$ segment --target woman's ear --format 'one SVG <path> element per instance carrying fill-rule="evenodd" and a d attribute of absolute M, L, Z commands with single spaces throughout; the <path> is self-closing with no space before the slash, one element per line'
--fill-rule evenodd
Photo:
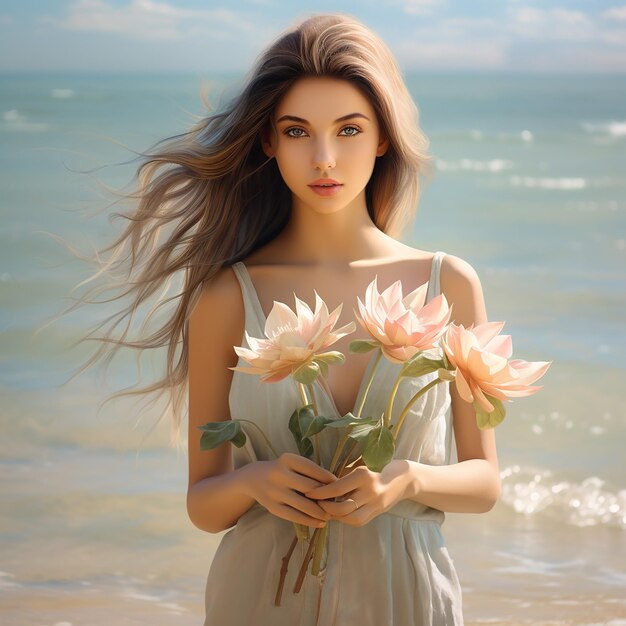
<path fill-rule="evenodd" d="M 272 140 L 272 132 L 271 128 L 267 127 L 263 131 L 261 135 L 261 146 L 264 153 L 271 159 L 274 155 L 274 146 Z"/>
<path fill-rule="evenodd" d="M 386 136 L 382 135 L 381 136 L 377 149 L 376 156 L 382 156 L 387 152 L 389 145 L 389 140 Z"/>

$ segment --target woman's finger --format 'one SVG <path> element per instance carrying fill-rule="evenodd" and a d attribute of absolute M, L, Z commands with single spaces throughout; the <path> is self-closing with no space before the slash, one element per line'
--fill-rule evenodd
<path fill-rule="evenodd" d="M 319 520 L 326 520 L 329 518 L 329 514 L 324 509 L 320 507 L 318 503 L 300 495 L 293 491 L 288 491 L 285 496 L 284 501 L 285 504 L 306 514 Z"/>
<path fill-rule="evenodd" d="M 313 489 L 305 492 L 306 497 L 314 499 L 328 499 L 347 494 L 357 488 L 360 484 L 361 478 L 357 473 L 353 472 L 344 477 L 333 482 Z"/>
<path fill-rule="evenodd" d="M 276 505 L 273 513 L 285 520 L 313 527 L 323 527 L 326 523 L 326 522 L 314 517 L 309 516 L 290 506 L 286 505 Z"/>
<path fill-rule="evenodd" d="M 288 476 L 288 487 L 303 494 L 308 491 L 325 485 L 325 483 L 309 478 L 297 473 L 293 472 Z"/>
<path fill-rule="evenodd" d="M 329 471 L 303 456 L 289 453 L 282 455 L 283 461 L 287 463 L 288 467 L 297 472 L 325 484 L 336 481 L 337 477 Z"/>
<path fill-rule="evenodd" d="M 333 517 L 344 517 L 356 511 L 355 503 L 351 500 L 346 500 L 338 502 L 331 500 L 319 500 L 319 506 Z"/>

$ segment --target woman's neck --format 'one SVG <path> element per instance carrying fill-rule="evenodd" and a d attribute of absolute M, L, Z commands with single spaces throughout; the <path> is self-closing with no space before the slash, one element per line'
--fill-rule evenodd
<path fill-rule="evenodd" d="M 290 220 L 275 242 L 281 258 L 293 263 L 321 265 L 346 265 L 352 262 L 386 254 L 389 243 L 389 237 L 377 228 L 369 216 L 364 201 L 360 207 L 349 207 L 330 213 L 322 213 L 294 202 Z"/>

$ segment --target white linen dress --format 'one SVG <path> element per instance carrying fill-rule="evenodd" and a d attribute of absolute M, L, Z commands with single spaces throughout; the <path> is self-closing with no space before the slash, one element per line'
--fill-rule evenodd
<path fill-rule="evenodd" d="M 212 562 L 206 584 L 204 626 L 458 626 L 463 624 L 460 584 L 441 531 L 445 513 L 406 499 L 361 527 L 353 527 L 336 520 L 328 521 L 328 541 L 324 567 L 317 577 L 308 572 L 299 594 L 291 592 L 303 557 L 298 545 L 292 554 L 282 594 L 281 606 L 273 606 L 282 562 L 294 536 L 293 524 L 268 512 L 256 502 L 222 538 Z M 288 428 L 289 417 L 302 401 L 295 382 L 290 377 L 277 383 L 263 383 L 258 376 L 234 371 L 229 398 L 231 417 L 252 420 L 262 428 L 278 452 L 299 452 Z M 414 404 L 402 427 L 394 458 L 410 459 L 433 465 L 450 463 L 452 433 L 449 382 L 441 382 L 432 388 Z M 380 416 L 401 366 L 381 357 L 361 415 Z M 232 266 L 241 285 L 245 309 L 245 327 L 251 336 L 264 337 L 265 317 L 245 264 L 238 262 Z M 262 436 L 252 426 L 244 424 L 248 440 L 243 448 L 232 447 L 235 469 L 254 460 L 275 458 Z M 417 390 L 435 378 L 436 372 L 416 379 L 404 379 L 394 402 L 394 419 Z M 321 414 L 338 417 L 337 409 L 325 381 L 315 382 L 316 401 Z M 439 273 L 444 252 L 434 254 L 426 301 L 440 294 Z M 322 432 L 322 460 L 327 468 L 336 443 L 329 435 L 335 428 Z M 373 351 L 354 406 L 358 407 L 377 354 Z M 247 365 L 241 358 L 238 365 Z"/>

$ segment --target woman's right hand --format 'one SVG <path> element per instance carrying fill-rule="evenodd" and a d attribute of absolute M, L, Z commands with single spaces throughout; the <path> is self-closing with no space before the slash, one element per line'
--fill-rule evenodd
<path fill-rule="evenodd" d="M 309 459 L 298 454 L 286 452 L 274 460 L 252 462 L 240 469 L 245 470 L 247 493 L 271 513 L 288 521 L 321 528 L 331 516 L 314 501 L 301 494 L 309 490 L 337 480 L 333 474 Z"/>

